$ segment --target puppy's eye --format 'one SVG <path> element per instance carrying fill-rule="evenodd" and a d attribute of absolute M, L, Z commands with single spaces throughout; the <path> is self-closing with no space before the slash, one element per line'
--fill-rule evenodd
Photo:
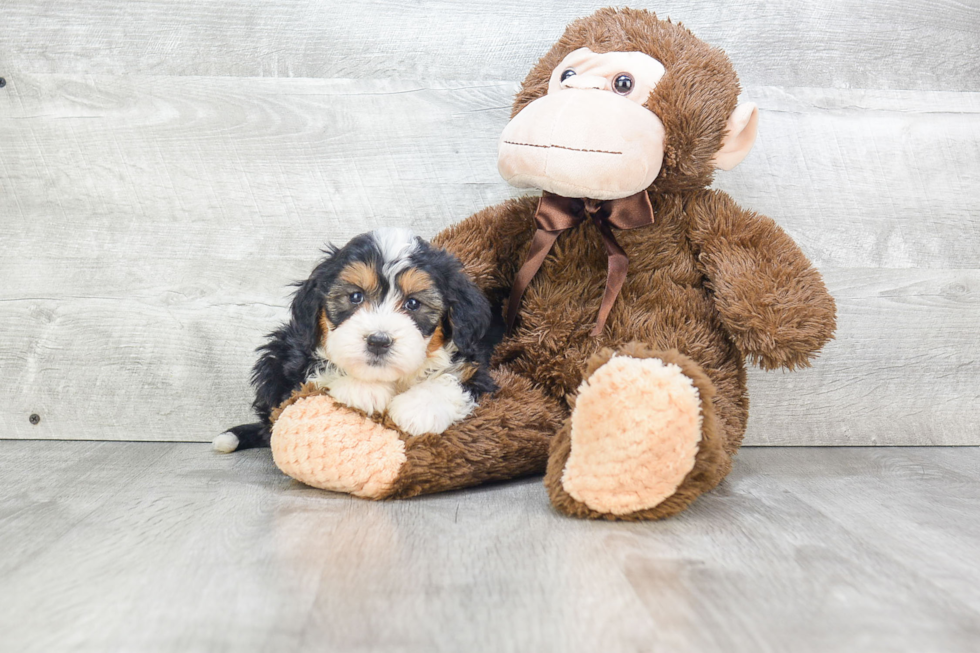
<path fill-rule="evenodd" d="M 560 81 L 563 82 L 572 76 L 576 75 L 576 72 L 572 69 L 567 69 L 560 75 Z"/>
<path fill-rule="evenodd" d="M 411 311 L 415 311 L 419 309 L 421 305 L 420 301 L 414 298 L 409 298 L 404 305 L 407 310 Z"/>
<path fill-rule="evenodd" d="M 632 91 L 634 84 L 634 80 L 631 75 L 623 73 L 617 76 L 614 81 L 613 88 L 616 93 L 622 95 L 627 95 Z"/>
<path fill-rule="evenodd" d="M 355 305 L 361 304 L 364 300 L 364 294 L 359 291 L 355 291 L 350 294 L 349 297 L 350 302 Z"/>

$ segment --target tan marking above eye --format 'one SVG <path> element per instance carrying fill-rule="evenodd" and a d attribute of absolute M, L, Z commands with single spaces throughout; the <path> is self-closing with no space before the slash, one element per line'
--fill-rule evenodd
<path fill-rule="evenodd" d="M 415 293 L 427 291 L 432 289 L 434 284 L 429 274 L 417 268 L 409 268 L 398 277 L 397 282 L 403 295 L 407 297 Z"/>
<path fill-rule="evenodd" d="M 373 267 L 361 261 L 355 261 L 346 266 L 339 276 L 344 281 L 356 286 L 368 294 L 374 294 L 379 291 L 380 285 L 377 273 Z"/>

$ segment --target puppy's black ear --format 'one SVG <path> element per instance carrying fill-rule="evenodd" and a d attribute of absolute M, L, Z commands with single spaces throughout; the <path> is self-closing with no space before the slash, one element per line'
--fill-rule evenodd
<path fill-rule="evenodd" d="M 288 327 L 293 337 L 301 344 L 304 351 L 311 355 L 320 344 L 321 335 L 319 317 L 323 308 L 324 290 L 333 282 L 337 272 L 337 258 L 338 248 L 329 244 L 323 251 L 327 256 L 320 261 L 306 280 L 296 284 L 297 289 L 290 307 L 291 317 Z"/>
<path fill-rule="evenodd" d="M 318 268 L 310 278 L 300 284 L 295 294 L 290 308 L 291 318 L 289 325 L 289 329 L 304 349 L 310 352 L 314 351 L 318 345 L 320 335 L 319 314 L 322 309 L 322 296 L 318 286 Z"/>
<path fill-rule="evenodd" d="M 470 278 L 464 273 L 460 264 L 454 260 L 448 280 L 446 296 L 448 307 L 448 319 L 450 326 L 452 340 L 463 357 L 483 363 L 488 361 L 489 351 L 482 341 L 491 323 L 491 308 L 488 300 Z"/>
<path fill-rule="evenodd" d="M 256 397 L 253 406 L 260 419 L 267 420 L 271 411 L 284 401 L 307 378 L 315 364 L 314 353 L 319 344 L 320 336 L 319 316 L 322 305 L 321 285 L 332 269 L 332 258 L 336 251 L 335 247 L 327 250 L 328 257 L 318 265 L 308 279 L 300 283 L 291 303 L 289 321 L 268 336 L 269 340 L 257 350 L 261 355 L 253 368 L 252 382 L 256 390 Z"/>

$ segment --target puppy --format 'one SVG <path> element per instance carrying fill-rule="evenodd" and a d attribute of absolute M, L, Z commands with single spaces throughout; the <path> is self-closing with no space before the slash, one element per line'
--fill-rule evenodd
<path fill-rule="evenodd" d="M 261 421 L 234 427 L 213 440 L 215 450 L 224 452 L 269 445 L 271 412 L 305 383 L 313 382 L 340 402 L 371 415 L 386 413 L 406 434 L 440 433 L 471 412 L 479 395 L 496 389 L 486 369 L 491 348 L 483 340 L 492 320 L 488 300 L 464 273 L 458 260 L 403 229 L 383 229 L 355 237 L 344 248 L 329 247 L 326 257 L 299 286 L 291 305 L 291 320 L 269 335 L 269 341 L 259 348 L 260 356 L 251 375 L 257 394 L 252 406 Z"/>

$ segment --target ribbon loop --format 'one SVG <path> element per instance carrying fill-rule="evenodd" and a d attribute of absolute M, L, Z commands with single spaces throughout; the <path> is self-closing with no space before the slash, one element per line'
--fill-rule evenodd
<path fill-rule="evenodd" d="M 588 198 L 583 199 L 563 197 L 544 191 L 535 214 L 535 222 L 537 226 L 526 260 L 516 275 L 509 300 L 506 317 L 508 332 L 512 330 L 524 292 L 541 267 L 561 232 L 575 227 L 591 217 L 603 240 L 608 256 L 606 284 L 595 327 L 590 335 L 596 336 L 600 335 L 610 311 L 625 281 L 628 268 L 628 257 L 613 235 L 611 227 L 625 230 L 650 225 L 654 220 L 653 208 L 646 190 L 623 199 L 601 201 Z"/>

